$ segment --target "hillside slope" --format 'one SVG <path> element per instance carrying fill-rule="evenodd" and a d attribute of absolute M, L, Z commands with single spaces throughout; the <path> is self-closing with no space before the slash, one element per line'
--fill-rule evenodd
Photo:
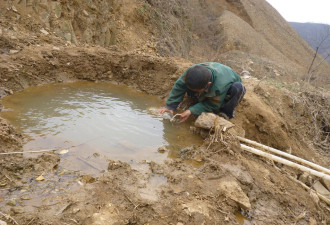
<path fill-rule="evenodd" d="M 224 0 L 216 1 L 212 0 L 198 1 L 179 1 L 175 3 L 172 1 L 166 4 L 156 0 L 148 1 L 156 12 L 162 15 L 158 23 L 167 24 L 167 29 L 163 29 L 160 36 L 161 38 L 158 42 L 158 50 L 163 55 L 178 56 L 188 58 L 195 62 L 202 61 L 221 61 L 239 70 L 252 68 L 254 75 L 261 77 L 269 70 L 273 70 L 273 78 L 280 74 L 279 80 L 303 78 L 313 57 L 313 50 L 280 15 L 276 10 L 263 0 L 254 0 L 228 1 Z M 318 79 L 323 82 L 327 79 L 330 69 L 329 65 L 326 64 L 320 69 Z M 152 9 L 150 15 L 144 17 L 153 21 L 153 13 Z M 249 65 L 251 61 L 255 64 Z M 147 4 L 146 9 L 149 9 Z"/>
<path fill-rule="evenodd" d="M 9 7 L 13 4 L 3 1 L 2 10 L 4 17 L 14 19 L 15 23 L 21 24 L 23 29 L 41 34 L 40 30 L 45 29 L 69 42 L 79 46 L 84 45 L 98 45 L 104 47 L 115 46 L 119 49 L 126 50 L 141 49 L 145 52 L 166 56 L 182 57 L 196 62 L 207 61 L 219 61 L 231 66 L 239 71 L 249 69 L 256 77 L 263 77 L 265 73 L 271 70 L 271 77 L 276 79 L 293 81 L 304 78 L 313 57 L 313 50 L 276 11 L 265 0 L 242 0 L 238 1 L 220 0 L 165 1 L 153 0 L 144 1 L 140 0 L 116 0 L 95 2 L 87 1 L 51 1 L 47 0 L 40 2 L 19 1 L 13 10 Z M 330 69 L 329 64 L 324 64 L 318 71 L 316 82 L 322 85 L 326 83 Z"/>

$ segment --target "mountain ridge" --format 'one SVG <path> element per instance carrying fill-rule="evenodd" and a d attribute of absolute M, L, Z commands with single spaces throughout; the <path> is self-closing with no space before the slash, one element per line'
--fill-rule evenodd
<path fill-rule="evenodd" d="M 324 58 L 328 56 L 330 53 L 330 25 L 326 24 L 318 23 L 312 23 L 288 22 L 298 33 L 311 47 L 315 50 L 319 47 L 318 53 Z M 330 57 L 326 59 L 329 64 L 330 62 Z M 322 39 L 323 40 L 324 40 L 322 44 L 321 46 Z"/>

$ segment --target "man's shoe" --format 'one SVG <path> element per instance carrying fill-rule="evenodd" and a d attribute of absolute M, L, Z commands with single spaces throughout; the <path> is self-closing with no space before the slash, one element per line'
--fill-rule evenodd
<path fill-rule="evenodd" d="M 217 114 L 220 115 L 218 116 L 225 118 L 223 119 L 229 120 L 229 118 L 225 113 L 221 112 Z"/>

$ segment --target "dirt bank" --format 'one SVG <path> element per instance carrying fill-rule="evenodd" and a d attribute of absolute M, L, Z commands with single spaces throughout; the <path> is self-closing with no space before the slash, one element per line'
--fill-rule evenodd
<path fill-rule="evenodd" d="M 56 154 L 46 154 L 33 159 L 20 156 L 2 156 L 1 165 L 2 188 L 13 190 L 12 194 L 7 193 L 2 200 L 3 212 L 9 214 L 21 223 L 58 224 L 66 223 L 71 224 L 110 224 L 140 224 L 151 223 L 177 224 L 179 222 L 186 224 L 211 224 L 215 221 L 231 224 L 237 223 L 236 215 L 244 207 L 235 200 L 245 196 L 251 206 L 247 213 L 252 223 L 258 224 L 262 223 L 281 224 L 293 223 L 302 212 L 307 214 L 299 221 L 302 225 L 314 219 L 320 223 L 324 222 L 329 215 L 323 202 L 314 202 L 312 196 L 288 177 L 298 178 L 302 173 L 243 152 L 238 146 L 238 141 L 227 136 L 226 141 L 212 146 L 207 150 L 208 142 L 192 151 L 199 152 L 204 162 L 203 166 L 197 169 L 185 164 L 183 159 L 170 160 L 164 164 L 142 163 L 144 170 L 134 170 L 128 164 L 120 162 L 110 162 L 109 170 L 99 177 L 91 178 L 83 174 L 67 174 L 56 169 L 59 158 Z M 55 48 L 51 44 L 38 47 L 26 48 L 14 55 L 1 55 L 0 63 L 1 69 L 0 74 L 2 93 L 6 95 L 32 85 L 39 85 L 44 83 L 73 81 L 79 79 L 101 82 L 119 82 L 150 94 L 165 98 L 175 81 L 191 63 L 180 59 L 155 57 L 151 55 L 94 48 L 62 46 Z M 307 159 L 312 159 L 319 164 L 328 165 L 329 158 L 313 150 L 302 138 L 308 136 L 302 136 L 292 127 L 297 120 L 289 121 L 285 118 L 294 118 L 296 110 L 290 110 L 290 101 L 282 101 L 290 94 L 251 78 L 244 80 L 248 90 L 248 94 L 238 109 L 234 121 L 237 128 L 245 131 L 245 136 L 271 146 L 285 150 Z M 1 152 L 20 150 L 21 136 L 10 126 L 4 122 L 0 124 L 3 132 L 1 139 Z M 36 200 L 37 189 L 43 189 L 45 194 L 41 202 Z M 228 188 L 235 188 L 234 196 L 228 197 Z M 45 176 L 45 181 L 34 182 L 39 175 Z M 279 101 L 283 102 L 273 107 L 273 103 Z M 166 182 L 157 182 L 157 179 L 166 180 Z M 50 183 L 55 183 L 55 191 Z M 303 118 L 309 118 L 307 113 Z M 71 187 L 66 190 L 63 186 Z"/>

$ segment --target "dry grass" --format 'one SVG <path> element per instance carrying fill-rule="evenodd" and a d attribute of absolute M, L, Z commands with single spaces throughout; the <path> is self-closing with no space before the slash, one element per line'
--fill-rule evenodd
<path fill-rule="evenodd" d="M 302 107 L 305 114 L 301 119 L 301 128 L 300 133 L 310 137 L 312 143 L 315 146 L 328 152 L 330 148 L 329 134 L 330 135 L 330 92 L 324 92 L 304 87 L 302 87 L 298 95 L 291 96 L 294 104 L 293 110 L 295 110 L 295 107 Z M 310 121 L 305 121 L 306 117 L 310 119 Z M 310 124 L 307 123 L 310 122 Z"/>
<path fill-rule="evenodd" d="M 305 92 L 302 97 L 306 107 L 313 119 L 313 125 L 309 132 L 312 137 L 313 135 L 313 144 L 324 150 L 329 150 L 330 148 L 329 133 L 330 135 L 330 95 L 326 93 L 316 92 Z"/>

